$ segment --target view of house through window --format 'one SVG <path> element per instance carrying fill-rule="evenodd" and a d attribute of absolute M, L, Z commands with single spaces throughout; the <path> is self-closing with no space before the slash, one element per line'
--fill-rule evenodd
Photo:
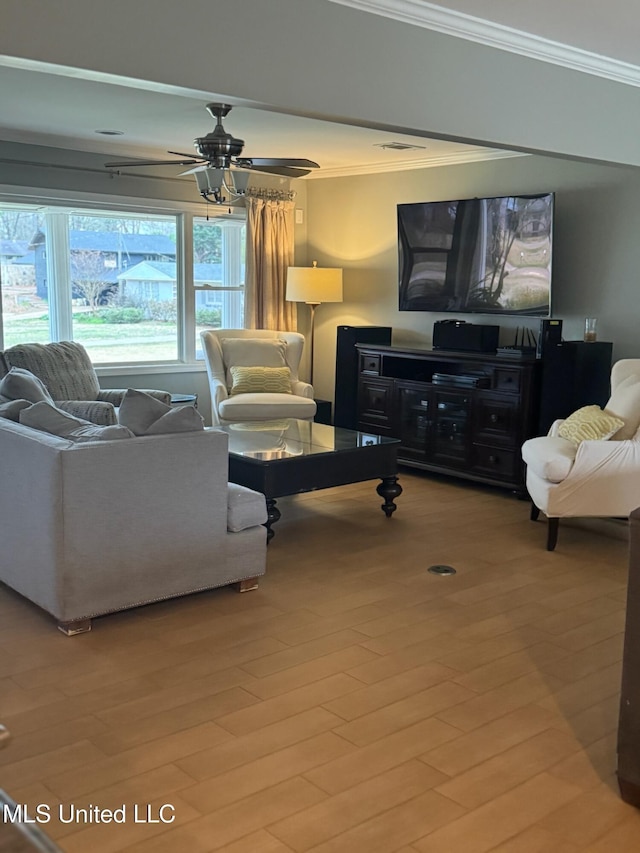
<path fill-rule="evenodd" d="M 199 332 L 207 327 L 243 326 L 244 254 L 244 221 L 194 219 L 192 232 L 194 264 L 185 282 L 181 282 L 176 261 L 178 249 L 178 221 L 176 216 L 138 215 L 27 206 L 0 206 L 0 282 L 2 293 L 2 317 L 3 349 L 22 342 L 47 342 L 53 340 L 76 340 L 85 346 L 95 364 L 179 361 L 180 322 L 184 324 L 183 340 L 193 342 L 186 347 L 185 359 L 201 358 Z M 194 286 L 194 316 L 181 317 L 183 287 Z"/>

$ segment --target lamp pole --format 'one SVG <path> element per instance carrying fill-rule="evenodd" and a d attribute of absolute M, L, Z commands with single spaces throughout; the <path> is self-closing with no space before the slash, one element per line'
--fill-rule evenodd
<path fill-rule="evenodd" d="M 310 328 L 310 383 L 313 387 L 314 359 L 314 331 L 315 311 L 320 303 L 315 302 L 313 303 L 307 303 L 310 307 L 311 311 Z"/>

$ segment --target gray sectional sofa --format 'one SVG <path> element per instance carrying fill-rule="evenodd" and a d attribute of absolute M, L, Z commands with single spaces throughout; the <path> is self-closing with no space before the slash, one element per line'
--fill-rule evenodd
<path fill-rule="evenodd" d="M 89 630 L 92 617 L 143 604 L 238 582 L 242 589 L 254 588 L 266 565 L 265 496 L 228 482 L 227 434 L 211 429 L 185 433 L 140 436 L 131 439 L 75 442 L 0 418 L 0 516 L 2 527 L 2 546 L 0 550 L 0 581 L 52 614 L 67 635 Z"/>

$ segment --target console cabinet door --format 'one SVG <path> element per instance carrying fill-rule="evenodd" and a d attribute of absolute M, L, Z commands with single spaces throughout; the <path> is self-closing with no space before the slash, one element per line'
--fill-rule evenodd
<path fill-rule="evenodd" d="M 472 397 L 470 392 L 442 391 L 433 389 L 433 415 L 429 453 L 430 460 L 435 463 L 453 467 L 466 467 L 470 458 Z"/>
<path fill-rule="evenodd" d="M 423 383 L 415 383 L 400 381 L 396 381 L 396 405 L 397 409 L 396 434 L 401 440 L 399 451 L 400 455 L 408 459 L 422 460 L 426 459 L 430 440 L 432 397 L 430 387 Z"/>
<path fill-rule="evenodd" d="M 383 435 L 393 435 L 393 398 L 394 384 L 392 379 L 368 377 L 361 375 L 358 388 L 359 425 L 365 428 Z"/>

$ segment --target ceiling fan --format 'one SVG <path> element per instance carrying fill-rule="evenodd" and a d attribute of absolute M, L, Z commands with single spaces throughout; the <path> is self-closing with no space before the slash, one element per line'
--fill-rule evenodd
<path fill-rule="evenodd" d="M 311 169 L 319 168 L 318 164 L 311 160 L 300 158 L 261 158 L 241 156 L 244 146 L 244 140 L 239 139 L 226 132 L 221 121 L 232 109 L 231 105 L 220 103 L 210 103 L 205 107 L 217 123 L 214 130 L 205 136 L 196 138 L 193 143 L 198 155 L 191 155 L 180 152 L 168 151 L 181 159 L 175 160 L 129 161 L 105 163 L 106 168 L 117 169 L 127 167 L 169 165 L 196 166 L 180 175 L 193 174 L 210 169 L 229 170 L 231 167 L 290 177 L 301 177 L 309 173 Z"/>

